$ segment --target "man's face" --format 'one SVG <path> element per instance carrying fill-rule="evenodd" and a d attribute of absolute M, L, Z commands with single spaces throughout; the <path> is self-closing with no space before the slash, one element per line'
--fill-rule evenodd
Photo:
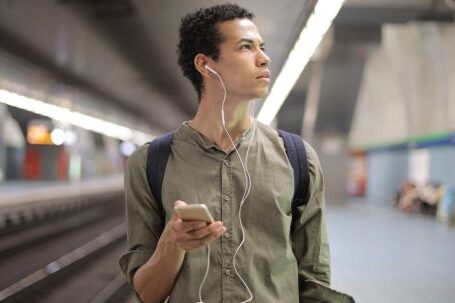
<path fill-rule="evenodd" d="M 270 73 L 268 69 L 270 58 L 264 53 L 264 43 L 254 23 L 248 19 L 236 19 L 225 21 L 218 24 L 218 28 L 224 39 L 219 45 L 220 51 L 220 55 L 217 61 L 211 67 L 215 69 L 221 76 L 225 84 L 228 95 L 232 97 L 247 100 L 264 97 L 268 94 L 270 81 Z"/>

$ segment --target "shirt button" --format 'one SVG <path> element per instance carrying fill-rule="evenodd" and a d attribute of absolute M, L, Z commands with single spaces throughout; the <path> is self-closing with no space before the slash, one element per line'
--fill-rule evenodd
<path fill-rule="evenodd" d="M 225 274 L 229 276 L 230 274 L 231 276 L 231 271 L 228 269 L 226 269 Z"/>
<path fill-rule="evenodd" d="M 226 195 L 225 194 L 224 199 L 225 201 L 229 201 L 230 199 L 230 197 Z"/>
<path fill-rule="evenodd" d="M 230 236 L 230 233 L 226 232 L 225 234 L 224 232 L 224 236 L 227 238 L 230 238 L 231 234 Z"/>
<path fill-rule="evenodd" d="M 223 160 L 223 163 L 227 166 L 231 165 L 229 164 L 231 163 L 227 160 Z"/>

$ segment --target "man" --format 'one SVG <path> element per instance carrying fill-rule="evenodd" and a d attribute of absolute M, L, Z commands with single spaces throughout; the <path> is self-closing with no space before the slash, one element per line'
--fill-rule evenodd
<path fill-rule="evenodd" d="M 310 179 L 308 202 L 300 207 L 296 226 L 291 230 L 291 204 L 294 188 L 293 171 L 285 152 L 283 141 L 275 130 L 254 120 L 250 115 L 251 100 L 265 97 L 269 91 L 270 75 L 268 68 L 270 61 L 264 50 L 264 43 L 252 19 L 254 15 L 236 5 L 226 4 L 199 10 L 184 17 L 180 26 L 179 63 L 185 76 L 190 79 L 197 92 L 199 101 L 198 111 L 193 119 L 184 123 L 174 134 L 161 192 L 163 212 L 150 191 L 146 176 L 147 146 L 142 147 L 128 159 L 125 178 L 128 236 L 128 252 L 121 257 L 120 265 L 141 302 L 163 302 L 168 296 L 171 303 L 202 302 L 210 303 L 221 302 L 327 302 L 321 297 L 330 282 L 329 248 L 324 217 L 324 186 L 320 165 L 313 149 L 306 144 Z M 207 205 L 215 220 L 212 224 L 196 221 L 182 221 L 173 211 L 175 205 L 187 204 L 202 203 Z M 210 262 L 207 281 L 201 285 L 207 265 L 206 245 L 211 247 Z"/>

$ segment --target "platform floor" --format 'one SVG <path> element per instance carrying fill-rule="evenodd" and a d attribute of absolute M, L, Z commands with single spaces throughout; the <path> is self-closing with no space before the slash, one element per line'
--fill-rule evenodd
<path fill-rule="evenodd" d="M 123 187 L 123 175 L 113 175 L 103 177 L 90 179 L 79 181 L 73 181 L 69 182 L 63 181 L 16 181 L 0 183 L 0 210 L 4 207 L 9 207 L 15 205 L 19 205 L 31 202 L 55 199 L 62 199 L 73 196 L 83 194 L 95 194 L 101 192 L 107 192 L 122 189 Z"/>
<path fill-rule="evenodd" d="M 408 303 L 444 303 L 455 302 L 455 229 L 438 222 L 433 218 L 415 214 L 405 214 L 399 211 L 388 203 L 370 202 L 360 199 L 356 199 L 340 205 L 328 205 L 327 210 L 328 229 L 331 246 L 332 270 L 332 286 L 336 289 L 349 293 L 360 303 Z"/>
<path fill-rule="evenodd" d="M 92 178 L 79 181 L 29 181 L 21 180 L 4 182 L 0 182 L 0 197 L 10 195 L 16 195 L 22 192 L 32 192 L 45 190 L 45 191 L 63 188 L 64 189 L 87 184 L 93 184 L 93 186 L 102 185 L 110 182 L 114 182 L 123 181 L 123 175 L 117 174 L 118 175 L 113 175 L 95 178 Z"/>

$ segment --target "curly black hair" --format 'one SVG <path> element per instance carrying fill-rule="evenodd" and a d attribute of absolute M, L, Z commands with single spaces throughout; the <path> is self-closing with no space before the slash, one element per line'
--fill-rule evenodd
<path fill-rule="evenodd" d="M 226 4 L 218 5 L 207 8 L 203 8 L 188 14 L 182 18 L 179 32 L 180 38 L 177 51 L 178 55 L 178 61 L 184 76 L 188 78 L 196 89 L 200 101 L 203 86 L 202 77 L 196 69 L 194 65 L 194 58 L 198 53 L 202 53 L 215 60 L 219 58 L 219 45 L 224 39 L 218 29 L 217 24 L 223 21 L 232 20 L 238 18 L 247 18 L 251 20 L 254 18 L 254 14 L 235 4 L 227 3 Z"/>

